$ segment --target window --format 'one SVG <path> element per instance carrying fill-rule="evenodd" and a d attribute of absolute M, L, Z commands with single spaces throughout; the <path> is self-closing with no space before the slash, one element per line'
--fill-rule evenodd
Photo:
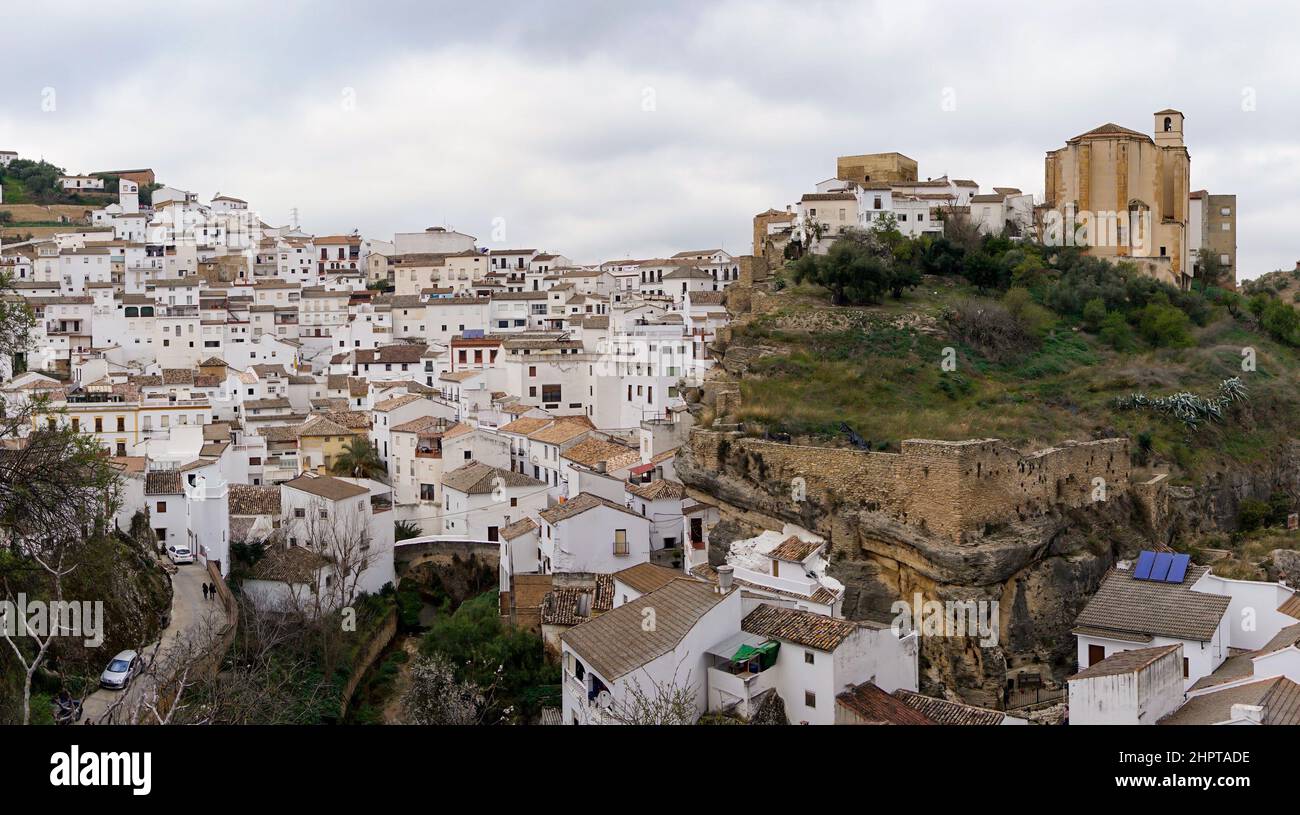
<path fill-rule="evenodd" d="M 548 403 L 561 402 L 561 386 L 557 384 L 542 385 L 542 401 Z"/>
<path fill-rule="evenodd" d="M 816 696 L 814 692 L 810 691 L 805 691 L 805 706 L 811 708 L 816 708 Z"/>
<path fill-rule="evenodd" d="M 617 556 L 624 556 L 628 555 L 628 546 L 626 529 L 615 529 L 613 548 L 613 554 Z"/>
<path fill-rule="evenodd" d="M 159 513 L 166 513 L 166 501 L 160 501 L 156 503 L 156 511 Z"/>
<path fill-rule="evenodd" d="M 294 517 L 300 519 L 305 517 L 305 509 L 300 507 L 294 509 Z"/>
<path fill-rule="evenodd" d="M 126 429 L 125 424 L 125 418 L 120 416 L 116 419 L 118 433 L 119 432 L 125 432 Z"/>
<path fill-rule="evenodd" d="M 1184 678 L 1189 678 L 1189 659 L 1185 657 L 1183 659 L 1183 674 Z"/>
<path fill-rule="evenodd" d="M 1088 647 L 1088 661 L 1089 667 L 1096 664 L 1105 658 L 1105 647 L 1102 645 L 1090 644 Z"/>
<path fill-rule="evenodd" d="M 811 651 L 805 651 L 804 656 L 804 660 L 806 664 L 815 664 L 815 654 Z"/>

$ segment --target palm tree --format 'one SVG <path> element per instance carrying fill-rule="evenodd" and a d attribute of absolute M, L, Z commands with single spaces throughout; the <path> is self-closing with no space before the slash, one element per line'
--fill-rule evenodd
<path fill-rule="evenodd" d="M 346 445 L 343 453 L 333 461 L 332 469 L 335 474 L 357 478 L 371 478 L 386 473 L 386 468 L 379 458 L 375 448 L 368 439 L 355 435 Z"/>

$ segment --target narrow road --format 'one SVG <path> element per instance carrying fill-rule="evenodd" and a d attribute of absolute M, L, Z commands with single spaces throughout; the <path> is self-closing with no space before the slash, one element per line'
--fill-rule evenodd
<path fill-rule="evenodd" d="M 208 570 L 197 563 L 180 565 L 171 579 L 173 594 L 170 623 L 161 636 L 160 658 L 181 633 L 204 621 L 209 615 L 221 615 L 221 603 L 216 600 L 205 600 L 202 587 L 209 578 Z M 151 678 L 146 676 L 132 680 L 124 691 L 100 688 L 83 701 L 83 722 L 96 722 L 123 693 L 127 694 L 127 699 L 119 709 L 126 707 L 141 695 Z M 138 652 L 147 656 L 155 645 L 151 643 Z M 105 654 L 105 666 L 114 654 Z"/>

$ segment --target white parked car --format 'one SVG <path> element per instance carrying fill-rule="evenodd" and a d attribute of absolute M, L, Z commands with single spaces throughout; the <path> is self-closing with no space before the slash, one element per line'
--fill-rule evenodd
<path fill-rule="evenodd" d="M 195 562 L 192 552 L 187 547 L 174 545 L 167 546 L 167 554 L 174 564 L 187 564 Z"/>
<path fill-rule="evenodd" d="M 116 655 L 101 675 L 101 686 L 110 689 L 124 689 L 132 678 L 137 674 L 141 666 L 141 659 L 135 650 L 126 650 Z"/>

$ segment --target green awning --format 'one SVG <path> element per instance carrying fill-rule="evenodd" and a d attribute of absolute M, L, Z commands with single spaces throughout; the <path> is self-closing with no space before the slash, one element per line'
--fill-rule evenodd
<path fill-rule="evenodd" d="M 734 662 L 748 662 L 756 656 L 760 657 L 760 664 L 767 668 L 774 663 L 780 644 L 776 641 L 769 641 L 757 646 L 741 645 L 730 660 Z"/>

